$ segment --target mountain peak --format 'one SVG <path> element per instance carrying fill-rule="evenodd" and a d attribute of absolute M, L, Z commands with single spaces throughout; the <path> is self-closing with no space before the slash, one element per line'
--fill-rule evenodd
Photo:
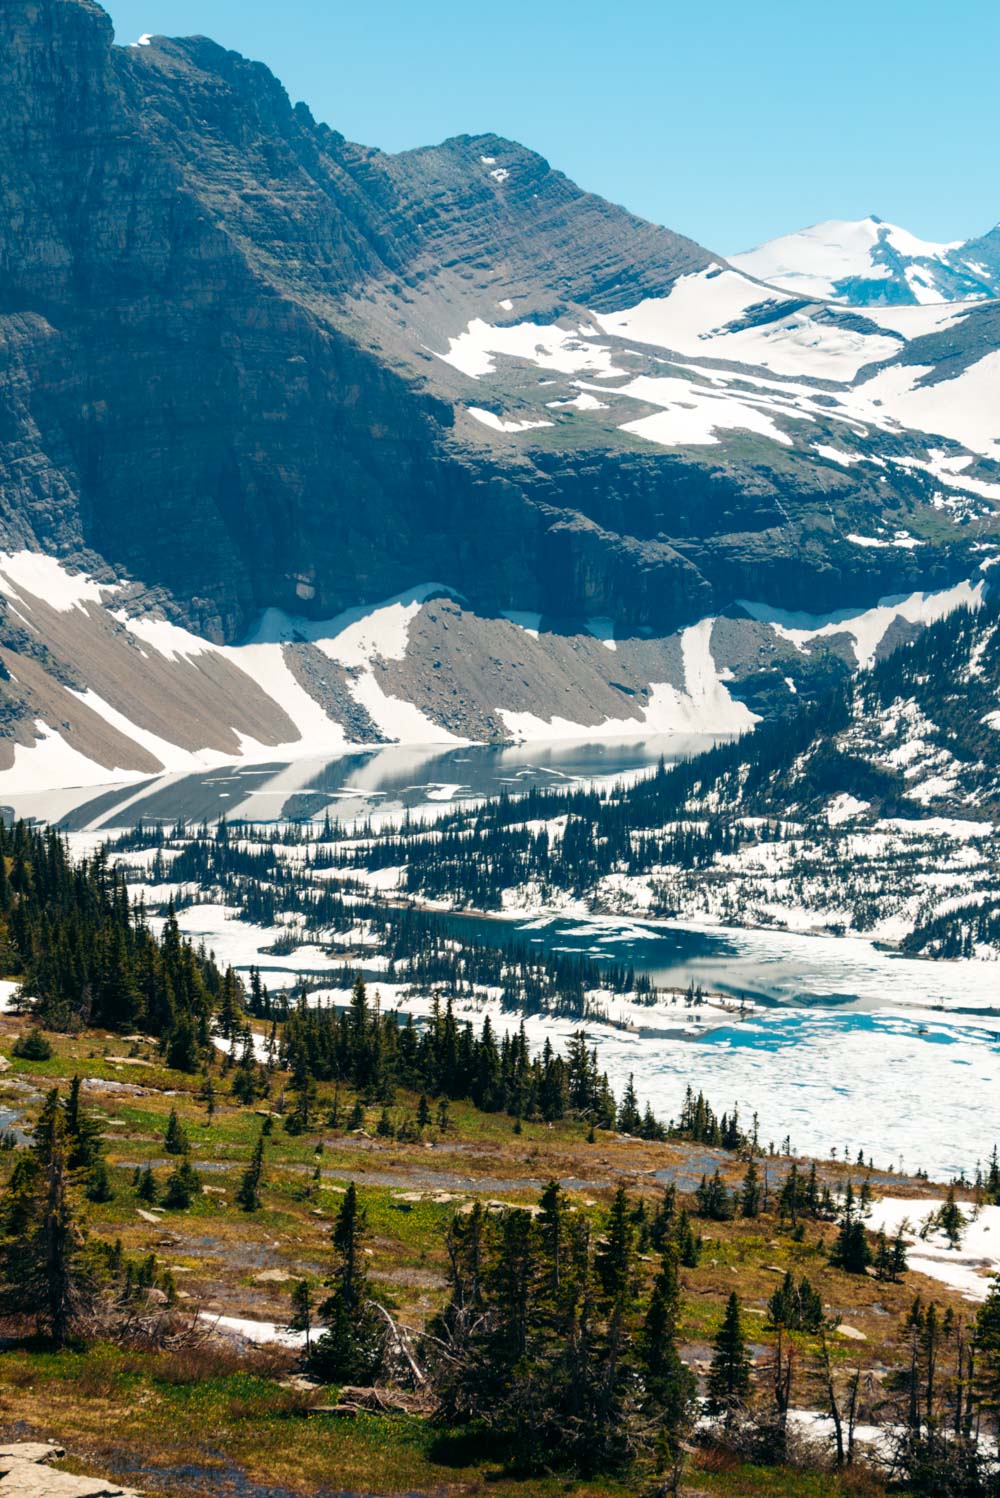
<path fill-rule="evenodd" d="M 830 219 L 767 242 L 731 258 L 732 264 L 750 275 L 791 292 L 854 305 L 912 305 L 988 299 L 1000 293 L 1000 266 L 992 267 L 980 257 L 963 254 L 964 246 L 958 241 L 944 243 L 923 240 L 906 229 L 873 214 L 858 220 Z"/>

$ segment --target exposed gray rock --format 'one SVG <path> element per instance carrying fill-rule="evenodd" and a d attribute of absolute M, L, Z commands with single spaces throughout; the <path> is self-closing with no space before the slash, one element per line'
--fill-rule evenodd
<path fill-rule="evenodd" d="M 50 1442 L 16 1442 L 0 1445 L 0 1494 L 28 1498 L 140 1498 L 135 1490 L 125 1488 L 111 1480 L 80 1476 L 53 1469 L 49 1464 L 65 1455 L 65 1449 Z"/>

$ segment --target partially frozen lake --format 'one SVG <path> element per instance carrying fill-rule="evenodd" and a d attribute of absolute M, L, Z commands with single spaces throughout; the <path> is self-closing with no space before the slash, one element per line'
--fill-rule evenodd
<path fill-rule="evenodd" d="M 629 1010 L 630 1030 L 588 1025 L 616 1089 L 634 1072 L 637 1089 L 663 1116 L 675 1115 L 686 1085 L 703 1089 L 720 1112 L 736 1102 L 745 1120 L 758 1111 L 763 1141 L 779 1143 L 786 1133 L 800 1152 L 872 1157 L 881 1168 L 926 1169 L 938 1177 L 972 1171 L 1000 1139 L 1000 964 L 973 961 L 933 962 L 881 951 L 864 939 L 710 927 L 699 929 L 610 917 L 544 916 L 513 921 L 455 918 L 455 924 L 481 940 L 500 927 L 521 941 L 631 964 L 663 986 L 695 986 L 752 1000 L 759 1006 L 752 1018 L 720 1022 L 720 1014 L 683 1005 Z M 575 1021 L 532 1020 L 536 1040 L 547 1032 L 563 1044 L 576 1026 Z"/>
<path fill-rule="evenodd" d="M 790 1133 L 798 1150 L 871 1155 L 879 1166 L 925 1167 L 937 1176 L 974 1168 L 1000 1138 L 1000 963 L 922 961 L 878 950 L 867 939 L 563 915 L 512 919 L 450 918 L 469 938 L 499 942 L 512 938 L 631 964 L 664 987 L 694 984 L 761 1004 L 754 1018 L 736 1025 L 670 1005 L 631 1016 L 637 1029 L 588 1024 L 613 1083 L 619 1090 L 633 1070 L 641 1094 L 666 1118 L 676 1113 L 686 1084 L 705 1090 L 720 1111 L 737 1101 L 745 1117 L 758 1110 L 764 1141 Z M 270 765 L 235 765 L 197 775 L 167 775 L 146 782 L 35 793 L 14 798 L 13 811 L 91 835 L 130 826 L 141 820 L 279 819 L 394 815 L 404 810 L 429 812 L 507 790 L 588 784 L 646 774 L 662 756 L 670 762 L 708 747 L 707 738 L 672 736 L 592 743 L 564 741 L 548 745 L 384 748 Z M 292 982 L 299 968 L 341 986 L 340 963 L 315 946 L 282 959 L 262 953 L 277 933 L 227 919 L 221 906 L 191 908 L 183 913 L 184 928 L 238 967 L 263 966 L 271 983 Z M 578 1021 L 530 1018 L 531 1040 L 565 1043 Z M 513 1028 L 519 1016 L 495 1013 L 499 1028 Z"/>
<path fill-rule="evenodd" d="M 263 822 L 333 818 L 346 821 L 375 812 L 387 816 L 407 811 L 445 811 L 453 803 L 481 799 L 507 790 L 515 795 L 536 787 L 548 789 L 639 776 L 653 769 L 661 757 L 669 763 L 694 755 L 720 741 L 717 736 L 698 734 L 638 736 L 597 742 L 570 740 L 514 745 L 469 745 L 458 747 L 400 745 L 359 749 L 283 763 L 251 764 L 241 762 L 194 774 L 165 774 L 146 781 L 26 792 L 7 796 L 8 813 L 54 823 L 66 831 L 120 830 L 143 822 L 211 822 L 223 817 Z"/>

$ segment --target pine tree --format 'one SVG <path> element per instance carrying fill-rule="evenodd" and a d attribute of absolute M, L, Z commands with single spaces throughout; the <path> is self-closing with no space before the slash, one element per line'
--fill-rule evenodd
<path fill-rule="evenodd" d="M 1000 1275 L 995 1275 L 991 1281 L 987 1296 L 977 1313 L 974 1336 L 975 1356 L 975 1393 L 983 1410 L 991 1420 L 995 1434 L 1000 1431 Z"/>
<path fill-rule="evenodd" d="M 697 1383 L 692 1372 L 681 1360 L 676 1344 L 680 1299 L 676 1251 L 669 1246 L 663 1254 L 660 1270 L 656 1277 L 638 1340 L 638 1354 L 647 1396 L 647 1405 L 652 1405 L 663 1427 L 669 1450 L 675 1452 L 681 1435 L 691 1422 Z"/>
<path fill-rule="evenodd" d="M 183 1210 L 189 1207 L 194 1197 L 202 1192 L 203 1188 L 200 1175 L 187 1159 L 183 1159 L 167 1178 L 164 1200 L 164 1205 L 170 1210 Z"/>
<path fill-rule="evenodd" d="M 803 1277 L 797 1286 L 790 1272 L 786 1272 L 782 1283 L 770 1298 L 767 1306 L 772 1325 L 794 1331 L 817 1332 L 823 1323 L 823 1313 L 821 1297 L 813 1288 L 807 1277 Z"/>
<path fill-rule="evenodd" d="M 84 1250 L 85 1237 L 77 1222 L 69 1199 L 67 1157 L 62 1110 L 55 1114 L 54 1127 L 45 1156 L 22 1157 L 24 1165 L 16 1169 L 0 1206 L 0 1313 L 12 1316 L 28 1315 L 57 1347 L 62 1347 L 95 1306 L 98 1289 Z"/>
<path fill-rule="evenodd" d="M 85 1194 L 88 1200 L 97 1204 L 105 1204 L 113 1199 L 114 1193 L 107 1164 L 104 1160 L 99 1158 L 92 1167 L 85 1188 Z"/>
<path fill-rule="evenodd" d="M 698 1215 L 717 1221 L 727 1221 L 733 1216 L 733 1206 L 731 1198 L 718 1167 L 711 1177 L 702 1176 L 700 1184 L 695 1193 Z"/>
<path fill-rule="evenodd" d="M 305 1334 L 305 1351 L 307 1360 L 311 1352 L 313 1323 L 313 1298 L 309 1282 L 303 1279 L 294 1284 L 291 1294 L 292 1313 L 288 1325 L 288 1330 Z"/>
<path fill-rule="evenodd" d="M 148 1204 L 154 1204 L 158 1198 L 158 1190 L 156 1180 L 151 1167 L 148 1163 L 144 1168 L 136 1172 L 137 1178 L 134 1184 L 138 1198 Z"/>
<path fill-rule="evenodd" d="M 178 1016 L 167 1038 L 166 1055 L 166 1063 L 168 1067 L 191 1074 L 198 1070 L 200 1055 L 197 1031 L 190 1015 L 186 1011 Z"/>
<path fill-rule="evenodd" d="M 368 1382 L 375 1375 L 381 1363 L 382 1341 L 380 1320 L 372 1303 L 365 1267 L 364 1242 L 367 1232 L 366 1214 L 358 1199 L 353 1181 L 345 1193 L 332 1232 L 335 1263 L 332 1274 L 327 1283 L 332 1293 L 319 1305 L 318 1314 L 327 1328 L 313 1345 L 310 1367 L 318 1377 L 328 1381 Z"/>
<path fill-rule="evenodd" d="M 735 1291 L 730 1295 L 723 1321 L 714 1341 L 714 1349 L 708 1377 L 708 1397 L 707 1406 L 711 1414 L 724 1414 L 728 1422 L 749 1397 L 752 1380 L 752 1369 L 746 1346 L 739 1299 Z"/>
<path fill-rule="evenodd" d="M 840 1227 L 830 1253 L 830 1263 L 848 1273 L 863 1274 L 871 1262 L 871 1251 L 863 1224 L 857 1214 L 852 1184 L 848 1182 L 842 1207 Z"/>
<path fill-rule="evenodd" d="M 742 1217 L 746 1219 L 755 1219 L 760 1216 L 762 1196 L 759 1173 L 755 1161 L 751 1158 L 748 1164 L 741 1190 L 740 1209 Z"/>
<path fill-rule="evenodd" d="M 956 1201 L 954 1186 L 950 1186 L 948 1192 L 947 1198 L 937 1215 L 937 1226 L 947 1235 L 951 1248 L 956 1248 L 960 1245 L 961 1239 L 966 1223 L 965 1217 Z"/>
<path fill-rule="evenodd" d="M 247 1213 L 259 1210 L 261 1203 L 260 1191 L 264 1168 L 264 1142 L 263 1133 L 258 1138 L 248 1166 L 241 1179 L 235 1198 L 237 1205 Z"/>
<path fill-rule="evenodd" d="M 231 1088 L 234 1097 L 245 1106 L 251 1105 L 259 1095 L 258 1072 L 252 1042 L 252 1037 L 248 1034 L 242 1049 L 239 1061 L 234 1073 Z"/>
<path fill-rule="evenodd" d="M 12 1046 L 11 1053 L 15 1058 L 36 1061 L 45 1061 L 50 1059 L 53 1053 L 51 1044 L 45 1037 L 41 1029 L 34 1027 L 16 1038 Z"/>
<path fill-rule="evenodd" d="M 901 1228 L 898 1228 L 892 1244 L 890 1264 L 890 1278 L 895 1281 L 900 1281 L 908 1268 L 907 1251 Z"/>
<path fill-rule="evenodd" d="M 605 1295 L 612 1300 L 630 1294 L 634 1272 L 634 1232 L 630 1217 L 628 1199 L 624 1186 L 618 1185 L 609 1214 L 605 1237 L 598 1249 L 595 1260 L 597 1273 Z"/>
<path fill-rule="evenodd" d="M 80 1076 L 74 1076 L 71 1081 L 69 1094 L 65 1107 L 65 1130 L 67 1149 L 67 1165 L 70 1170 L 87 1169 L 94 1166 L 103 1151 L 100 1124 L 83 1110 L 80 1100 Z"/>
<path fill-rule="evenodd" d="M 642 1115 L 640 1111 L 632 1074 L 630 1074 L 618 1111 L 617 1125 L 620 1132 L 630 1135 L 638 1135 L 642 1127 Z"/>
<path fill-rule="evenodd" d="M 180 1122 L 175 1108 L 171 1108 L 168 1123 L 164 1137 L 164 1145 L 167 1152 L 176 1155 L 182 1155 L 188 1153 L 189 1145 L 186 1133 Z"/>
<path fill-rule="evenodd" d="M 241 986 L 235 973 L 230 966 L 224 976 L 220 997 L 217 1018 L 217 1027 L 220 1035 L 227 1040 L 231 1040 L 239 1031 L 245 1021 Z"/>

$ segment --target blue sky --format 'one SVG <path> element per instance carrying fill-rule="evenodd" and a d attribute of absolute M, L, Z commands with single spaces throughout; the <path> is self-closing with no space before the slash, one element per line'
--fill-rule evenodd
<path fill-rule="evenodd" d="M 535 148 L 579 183 L 726 254 L 823 218 L 879 215 L 929 239 L 961 239 L 988 230 L 1000 217 L 1000 181 L 995 148 L 1000 132 L 1000 94 L 994 77 L 1000 48 L 1000 6 L 993 0 L 972 0 L 946 20 L 938 0 L 819 0 L 807 5 L 786 0 L 683 0 L 504 0 L 369 0 L 368 4 L 310 0 L 105 0 L 122 43 L 146 33 L 203 34 L 269 64 L 295 99 L 305 99 L 317 116 L 354 139 L 391 150 L 435 142 L 450 135 L 493 130 Z"/>

